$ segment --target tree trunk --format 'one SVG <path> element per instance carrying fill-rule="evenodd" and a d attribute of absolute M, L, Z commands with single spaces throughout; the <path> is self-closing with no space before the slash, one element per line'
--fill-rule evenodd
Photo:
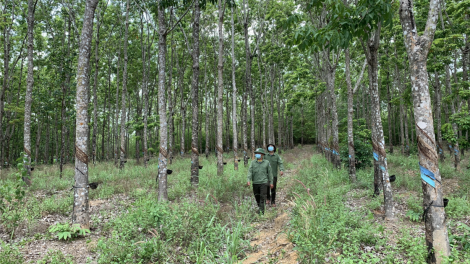
<path fill-rule="evenodd" d="M 381 182 L 383 187 L 385 216 L 386 219 L 394 219 L 394 210 L 392 189 L 389 178 L 387 161 L 386 158 L 385 145 L 381 115 L 379 94 L 378 87 L 378 51 L 380 40 L 380 34 L 381 30 L 380 23 L 378 28 L 375 32 L 374 37 L 370 39 L 364 47 L 368 63 L 369 83 L 369 88 L 372 102 L 371 107 L 372 141 L 374 153 L 374 170 L 379 179 L 375 181 L 375 187 L 377 190 L 377 183 Z"/>
<path fill-rule="evenodd" d="M 172 73 L 173 75 L 174 57 L 175 53 L 173 47 L 175 46 L 174 42 L 174 38 L 172 36 L 171 41 L 171 50 L 170 61 L 169 74 L 167 94 L 168 94 L 168 105 L 169 115 L 168 132 L 169 136 L 168 141 L 168 148 L 169 164 L 172 164 L 173 157 L 174 143 L 174 126 L 174 106 L 176 102 L 176 98 L 175 97 L 175 102 L 173 102 L 173 93 L 172 78 L 173 80 Z"/>
<path fill-rule="evenodd" d="M 435 81 L 434 87 L 435 89 L 435 113 L 434 113 L 437 124 L 437 150 L 439 154 L 439 158 L 441 162 L 444 162 L 445 157 L 444 154 L 444 149 L 442 148 L 443 142 L 442 143 L 441 118 L 441 107 L 442 103 L 441 98 L 441 85 L 439 76 L 437 72 L 437 70 L 434 71 Z"/>
<path fill-rule="evenodd" d="M 121 151 L 121 146 L 118 142 L 119 138 L 118 134 L 119 130 L 118 128 L 119 122 L 119 115 L 120 111 L 119 106 L 119 86 L 120 74 L 119 74 L 121 58 L 121 48 L 120 44 L 118 48 L 118 52 L 117 56 L 118 58 L 116 70 L 116 96 L 115 115 L 115 119 L 113 128 L 114 130 L 114 137 L 115 147 L 113 153 L 114 151 L 114 163 L 117 168 L 118 164 L 118 157 L 120 157 Z M 122 36 L 120 33 L 120 37 Z"/>
<path fill-rule="evenodd" d="M 4 164 L 5 146 L 6 146 L 5 142 L 5 138 L 3 132 L 3 117 L 5 101 L 5 94 L 8 89 L 8 84 L 9 84 L 8 80 L 10 79 L 9 74 L 10 65 L 9 64 L 10 60 L 11 38 L 11 29 L 13 24 L 13 20 L 8 26 L 8 19 L 6 15 L 3 18 L 4 25 L 3 28 L 4 29 L 3 34 L 3 41 L 4 51 L 3 55 L 4 63 L 3 71 L 4 69 L 2 87 L 0 94 L 0 153 L 1 151 L 0 158 L 0 172 L 2 169 Z M 30 17 L 29 10 L 29 1 L 28 4 L 28 35 L 29 33 L 29 15 Z M 29 55 L 29 42 L 28 44 L 28 57 Z M 14 6 L 13 8 L 12 8 L 14 13 Z"/>
<path fill-rule="evenodd" d="M 94 13 L 99 0 L 87 0 L 86 5 L 82 31 L 80 38 L 80 44 L 77 71 L 76 117 L 76 137 L 75 146 L 76 150 L 75 169 L 74 199 L 72 219 L 72 223 L 78 223 L 82 228 L 89 229 L 89 214 L 88 191 L 88 155 L 87 157 L 88 145 L 87 139 L 89 127 L 87 122 L 88 118 L 89 69 L 89 65 L 91 49 Z"/>
<path fill-rule="evenodd" d="M 101 140 L 101 161 L 104 161 L 106 152 L 107 152 L 105 148 L 105 132 L 107 121 L 107 113 L 106 115 L 107 107 L 107 100 L 110 95 L 107 91 L 105 98 L 104 99 L 104 109 L 103 114 L 102 131 Z M 108 83 L 108 88 L 110 87 L 110 83 Z"/>
<path fill-rule="evenodd" d="M 265 82 L 265 87 L 264 91 L 261 95 L 262 101 L 262 126 L 262 132 L 263 148 L 265 149 L 267 148 L 266 137 L 266 121 L 267 101 L 267 91 L 268 83 L 267 78 Z M 261 73 L 261 63 L 258 64 L 260 64 L 259 69 L 260 67 L 260 71 L 261 81 L 262 81 L 263 76 Z M 267 67 L 265 67 L 265 72 L 264 76 L 267 76 Z M 261 60 L 262 59 L 258 58 L 259 62 L 261 62 Z M 260 86 L 261 88 L 261 83 Z"/>
<path fill-rule="evenodd" d="M 121 104 L 121 113 L 120 142 L 120 170 L 124 169 L 125 164 L 126 160 L 125 161 L 126 156 L 126 125 L 125 127 L 126 121 L 126 106 L 127 84 L 127 80 L 128 74 L 127 70 L 128 62 L 128 39 L 129 17 L 129 0 L 127 0 L 125 29 L 124 44 L 124 58 L 123 81 L 122 93 Z"/>
<path fill-rule="evenodd" d="M 31 185 L 31 119 L 31 114 L 32 92 L 34 81 L 34 77 L 33 72 L 34 68 L 33 61 L 34 39 L 34 20 L 35 4 L 34 0 L 28 0 L 28 18 L 27 16 L 28 31 L 27 35 L 28 39 L 28 63 L 27 86 L 25 100 L 24 128 L 24 156 L 26 160 L 27 164 L 24 164 L 27 170 L 28 176 L 25 182 L 29 185 Z M 4 81 L 8 77 L 4 76 Z M 0 124 L 2 121 L 0 115 Z M 0 113 L 2 110 L 0 108 Z M 4 164 L 2 163 L 0 167 Z M 1 124 L 0 129 L 1 131 Z"/>
<path fill-rule="evenodd" d="M 387 104 L 388 124 L 388 130 L 389 134 L 388 137 L 389 141 L 390 153 L 393 154 L 393 146 L 392 123 L 392 105 L 390 89 L 390 76 L 389 67 L 387 67 L 387 99 L 388 103 Z"/>
<path fill-rule="evenodd" d="M 96 27 L 97 29 L 95 41 L 95 66 L 93 92 L 93 127 L 92 142 L 93 146 L 92 153 L 92 157 L 93 165 L 95 165 L 96 161 L 97 151 L 98 117 L 98 102 L 97 91 L 99 71 L 99 59 L 100 61 L 99 52 L 99 38 L 100 22 L 99 11 L 96 17 L 97 17 L 97 23 Z"/>
<path fill-rule="evenodd" d="M 205 86 L 206 91 L 205 102 L 205 154 L 207 159 L 208 157 L 208 156 L 210 153 L 210 106 L 208 106 L 208 102 L 210 97 L 210 94 L 209 89 L 207 83 L 205 83 L 206 87 Z M 207 74 L 205 69 L 205 80 L 207 75 Z"/>
<path fill-rule="evenodd" d="M 231 28 L 232 32 L 231 37 L 231 41 L 232 63 L 232 118 L 233 140 L 234 165 L 234 170 L 238 171 L 238 147 L 237 116 L 237 92 L 236 81 L 235 48 L 235 40 L 234 17 L 234 5 L 231 8 Z"/>
<path fill-rule="evenodd" d="M 35 164 L 37 165 L 39 161 L 38 156 L 39 158 L 39 152 L 41 136 L 41 131 L 42 125 L 41 127 L 42 122 L 40 122 L 39 117 L 40 115 L 41 117 L 41 112 L 38 113 L 37 122 L 38 125 L 37 130 L 36 142 L 35 157 Z"/>
<path fill-rule="evenodd" d="M 301 145 L 303 148 L 304 142 L 304 109 L 303 104 L 302 102 L 301 109 Z M 293 135 L 292 136 L 293 138 Z"/>
<path fill-rule="evenodd" d="M 356 182 L 355 153 L 354 147 L 353 126 L 353 90 L 351 82 L 350 73 L 350 55 L 349 48 L 345 50 L 345 72 L 346 80 L 348 91 L 348 114 L 347 119 L 348 141 L 349 163 L 349 175 L 351 182 Z"/>
<path fill-rule="evenodd" d="M 193 74 L 191 87 L 192 101 L 192 129 L 191 148 L 192 152 L 191 157 L 191 178 L 190 180 L 193 185 L 198 185 L 199 181 L 199 163 L 198 140 L 199 107 L 199 99 L 198 95 L 199 91 L 199 57 L 200 53 L 199 46 L 199 31 L 200 11 L 199 2 L 195 0 L 194 7 L 193 36 L 193 51 L 192 49 L 193 64 L 192 68 L 193 70 Z"/>
<path fill-rule="evenodd" d="M 147 42 L 144 46 L 143 38 L 144 40 L 144 30 L 141 16 L 141 36 L 142 62 L 142 70 L 143 74 L 142 79 L 142 85 L 144 105 L 143 122 L 144 123 L 143 136 L 144 167 L 147 167 L 148 161 L 148 152 L 147 154 L 148 146 L 148 119 L 149 103 L 147 81 L 147 69 L 146 65 L 147 55 L 146 50 Z"/>
<path fill-rule="evenodd" d="M 218 0 L 218 19 L 219 46 L 218 63 L 218 81 L 217 112 L 217 167 L 217 175 L 220 176 L 223 174 L 223 139 L 222 135 L 223 117 L 223 70 L 224 63 L 223 58 L 224 46 L 223 48 L 224 43 L 223 26 L 225 6 L 225 1 L 221 0 Z"/>
<path fill-rule="evenodd" d="M 403 100 L 403 91 L 401 83 L 400 73 L 398 67 L 396 63 L 395 68 L 395 69 L 397 77 L 397 85 L 399 89 L 400 105 L 400 130 L 400 134 L 401 150 L 402 154 L 405 154 L 405 142 L 404 123 L 404 116 L 405 116 Z M 395 51 L 395 56 L 397 59 L 397 54 Z"/>
<path fill-rule="evenodd" d="M 428 53 L 435 33 L 440 1 L 436 0 L 431 0 L 429 6 L 429 12 L 425 30 L 422 36 L 418 36 L 415 20 L 413 14 L 413 5 L 411 0 L 401 0 L 399 14 L 403 30 L 405 46 L 408 54 L 411 77 L 412 91 L 415 119 L 416 120 L 419 157 L 421 170 L 422 184 L 424 197 L 423 202 L 425 222 L 425 233 L 426 243 L 428 247 L 428 263 L 443 263 L 445 258 L 450 255 L 450 250 L 448 236 L 445 221 L 445 213 L 443 205 L 443 198 L 440 172 L 438 165 L 438 156 L 436 152 L 436 144 L 434 140 L 434 127 L 431 109 L 431 102 L 428 84 L 428 79 L 426 63 Z"/>
<path fill-rule="evenodd" d="M 230 111 L 230 105 L 229 96 L 229 92 L 227 89 L 225 96 L 226 96 L 225 100 L 226 118 L 226 123 L 225 127 L 226 137 L 225 136 L 226 142 L 226 149 L 228 153 L 230 150 Z"/>
<path fill-rule="evenodd" d="M 268 144 L 275 144 L 274 139 L 274 126 L 273 122 L 274 102 L 274 92 L 275 72 L 275 64 L 271 69 L 271 78 L 270 97 L 270 102 L 268 114 L 268 136 L 269 134 Z"/>
<path fill-rule="evenodd" d="M 277 100 L 278 123 L 278 143 L 277 150 L 279 154 L 281 154 L 282 144 L 282 125 L 281 106 L 281 96 L 283 96 L 283 87 L 281 83 L 278 89 Z"/>
<path fill-rule="evenodd" d="M 336 65 L 332 65 L 330 59 L 330 50 L 326 51 L 327 59 L 326 57 L 327 65 L 327 73 L 326 71 L 328 88 L 330 95 L 330 106 L 332 119 L 331 120 L 332 135 L 331 154 L 330 152 L 332 162 L 337 169 L 341 168 L 341 163 L 339 155 L 339 144 L 338 121 L 338 116 L 336 103 L 335 86 L 335 79 Z"/>
<path fill-rule="evenodd" d="M 291 148 L 294 148 L 294 144 L 293 129 L 294 125 L 293 120 L 293 116 L 291 113 L 290 119 L 291 127 L 290 125 L 291 129 L 291 133 L 290 131 L 291 136 L 290 139 L 291 144 Z"/>
<path fill-rule="evenodd" d="M 158 199 L 160 201 L 168 201 L 167 184 L 167 173 L 168 145 L 167 147 L 168 139 L 166 105 L 165 91 L 166 63 L 166 45 L 167 37 L 165 15 L 165 11 L 163 5 L 162 0 L 158 0 L 158 28 L 159 32 L 158 55 L 159 74 L 158 95 L 159 110 L 160 130 L 160 141 L 158 169 L 158 186 L 159 190 Z"/>
<path fill-rule="evenodd" d="M 66 76 L 65 81 L 62 85 L 62 91 L 61 114 L 61 125 L 62 123 L 61 132 L 61 147 L 60 170 L 60 178 L 62 178 L 63 172 L 63 166 L 66 162 L 65 158 L 66 152 L 66 148 L 65 135 L 67 130 L 68 132 L 68 129 L 66 125 L 66 103 L 67 91 L 70 84 L 70 81 L 71 75 L 69 70 L 66 71 Z M 67 38 L 67 54 L 70 54 L 70 47 L 71 41 L 70 37 L 71 29 L 71 22 L 72 21 L 68 20 L 68 28 L 67 33 L 68 31 Z M 70 67 L 70 62 L 67 62 L 66 68 Z"/>
<path fill-rule="evenodd" d="M 456 123 L 452 121 L 452 127 L 454 134 L 454 136 L 456 140 L 453 146 L 449 145 L 451 149 L 451 157 L 453 151 L 454 161 L 454 166 L 455 170 L 459 170 L 460 160 L 460 156 L 458 140 L 458 127 Z M 452 94 L 453 92 L 451 87 L 450 72 L 449 65 L 447 64 L 445 65 L 446 77 L 446 84 L 447 94 Z M 457 111 L 454 103 L 454 99 L 453 98 L 450 102 L 451 110 L 453 115 L 461 111 Z M 457 100 L 457 104 L 458 102 L 460 100 Z"/>

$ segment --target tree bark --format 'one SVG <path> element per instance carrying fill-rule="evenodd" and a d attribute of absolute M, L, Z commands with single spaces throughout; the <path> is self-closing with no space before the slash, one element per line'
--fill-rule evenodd
<path fill-rule="evenodd" d="M 454 166 L 455 170 L 459 170 L 460 160 L 460 151 L 459 147 L 458 140 L 456 140 L 454 144 L 449 146 L 451 149 L 451 157 L 453 153 L 454 159 Z M 448 94 L 452 94 L 451 82 L 449 65 L 447 64 L 445 65 L 446 77 L 446 86 L 447 92 Z M 458 138 L 458 127 L 456 123 L 452 121 L 452 127 L 454 134 L 455 139 L 459 139 Z M 453 98 L 450 102 L 451 110 L 453 115 L 461 111 L 457 111 L 454 103 L 454 99 Z M 459 101 L 458 99 L 457 102 Z"/>
<path fill-rule="evenodd" d="M 66 162 L 65 158 L 66 152 L 66 146 L 65 135 L 68 130 L 66 124 L 66 103 L 67 91 L 70 84 L 70 80 L 71 76 L 69 69 L 70 65 L 69 66 L 70 62 L 67 62 L 67 69 L 65 73 L 66 77 L 65 78 L 64 83 L 62 83 L 62 91 L 61 114 L 61 125 L 62 123 L 61 132 L 61 147 L 60 170 L 60 178 L 62 178 L 63 170 L 63 166 Z M 67 37 L 68 35 L 67 42 L 67 54 L 70 54 L 70 47 L 71 41 L 70 37 L 71 29 L 71 22 L 72 21 L 68 20 L 68 28 L 67 33 L 68 31 Z"/>
<path fill-rule="evenodd" d="M 99 11 L 96 17 L 97 17 L 96 33 L 95 44 L 95 66 L 93 92 L 93 127 L 92 142 L 93 146 L 92 153 L 92 157 L 93 165 L 95 165 L 96 161 L 97 150 L 98 118 L 98 100 L 97 91 L 99 71 L 99 62 L 100 58 L 99 51 L 99 38 L 100 22 Z"/>
<path fill-rule="evenodd" d="M 388 65 L 387 68 L 387 99 L 388 103 L 387 104 L 388 124 L 388 128 L 389 136 L 388 134 L 389 143 L 390 153 L 393 154 L 393 144 L 392 125 L 392 105 L 390 87 L 390 73 Z"/>
<path fill-rule="evenodd" d="M 122 92 L 121 105 L 121 116 L 120 139 L 120 170 L 124 169 L 125 164 L 126 152 L 125 150 L 130 151 L 126 146 L 126 97 L 127 93 L 128 61 L 128 46 L 129 10 L 129 0 L 127 0 L 126 15 L 125 29 L 124 44 L 124 60 Z"/>
<path fill-rule="evenodd" d="M 79 55 L 77 69 L 77 83 L 76 106 L 76 137 L 75 146 L 76 150 L 75 169 L 74 200 L 72 222 L 79 224 L 82 228 L 89 229 L 89 214 L 88 191 L 88 144 L 87 140 L 89 127 L 88 126 L 88 104 L 89 82 L 89 61 L 90 61 L 94 14 L 99 0 L 87 0 L 86 3 L 82 32 L 80 38 L 80 42 Z"/>
<path fill-rule="evenodd" d="M 281 82 L 278 89 L 277 97 L 277 101 L 276 99 L 277 104 L 278 120 L 278 141 L 277 150 L 279 154 L 281 154 L 282 148 L 282 125 L 281 106 L 281 98 L 283 95 L 283 86 Z"/>
<path fill-rule="evenodd" d="M 331 102 L 330 100 L 331 118 L 332 140 L 330 150 L 331 148 L 331 161 L 338 170 L 341 166 L 341 163 L 339 153 L 339 144 L 338 121 L 338 116 L 336 103 L 335 86 L 335 81 L 336 65 L 337 64 L 333 65 L 330 60 L 330 50 L 325 52 L 327 65 L 327 73 L 326 71 L 327 83 Z M 335 56 L 333 53 L 333 57 Z M 339 57 L 339 53 L 337 56 Z"/>
<path fill-rule="evenodd" d="M 32 92 L 33 87 L 34 83 L 34 77 L 33 73 L 34 67 L 33 61 L 34 41 L 34 20 L 35 4 L 34 0 L 28 0 L 28 18 L 27 16 L 28 31 L 27 35 L 28 39 L 28 65 L 27 82 L 27 86 L 25 100 L 24 128 L 24 157 L 26 160 L 27 164 L 24 164 L 27 170 L 28 176 L 25 182 L 29 185 L 31 185 L 31 119 L 31 114 Z M 4 81 L 8 77 L 4 76 Z M 0 115 L 0 124 L 2 121 Z M 0 168 L 1 166 L 4 164 L 0 164 Z M 1 124 L 0 129 L 1 131 Z"/>
<path fill-rule="evenodd" d="M 273 65 L 271 69 L 271 78 L 270 97 L 270 102 L 268 114 L 268 136 L 269 134 L 268 144 L 275 144 L 274 139 L 274 126 L 273 122 L 274 102 L 274 92 L 275 72 L 275 65 Z"/>
<path fill-rule="evenodd" d="M 199 161 L 198 142 L 199 106 L 199 96 L 198 98 L 199 90 L 199 57 L 200 53 L 199 46 L 200 9 L 199 5 L 199 1 L 195 1 L 194 6 L 193 38 L 193 51 L 192 49 L 193 64 L 192 68 L 193 70 L 193 74 L 191 87 L 192 99 L 192 135 L 191 148 L 192 152 L 191 157 L 191 178 L 190 180 L 193 185 L 198 185 L 199 181 Z"/>
<path fill-rule="evenodd" d="M 442 139 L 442 135 L 441 126 L 442 128 L 441 119 L 441 107 L 442 103 L 441 96 L 442 96 L 441 91 L 441 85 L 439 76 L 437 72 L 437 70 L 436 69 L 434 73 L 435 77 L 435 84 L 436 104 L 436 111 L 435 116 L 437 123 L 437 143 L 438 151 L 441 163 L 442 161 L 443 163 L 445 158 L 444 154 L 444 150 L 442 147 L 443 144 Z"/>
<path fill-rule="evenodd" d="M 422 183 L 424 197 L 423 204 L 425 211 L 425 231 L 426 243 L 428 247 L 428 263 L 443 263 L 445 257 L 450 256 L 450 250 L 446 224 L 445 223 L 445 213 L 443 205 L 443 198 L 440 173 L 438 165 L 438 156 L 436 152 L 436 144 L 434 139 L 434 126 L 432 116 L 431 100 L 428 85 L 428 79 L 426 63 L 429 50 L 432 44 L 436 27 L 439 8 L 439 0 L 431 0 L 429 6 L 429 11 L 425 29 L 423 35 L 419 36 L 417 32 L 415 20 L 413 14 L 413 5 L 411 0 L 400 0 L 400 8 L 399 13 L 403 31 L 405 45 L 408 55 L 411 74 L 412 93 L 413 97 L 414 111 L 417 129 L 418 146 L 420 165 L 431 173 L 422 174 L 421 178 L 426 179 Z M 431 174 L 434 178 L 429 177 Z"/>
<path fill-rule="evenodd" d="M 176 103 L 176 95 L 174 101 L 173 100 L 173 86 L 172 86 L 174 59 L 175 53 L 173 47 L 175 46 L 174 41 L 173 35 L 172 33 L 171 40 L 171 50 L 169 70 L 168 87 L 167 91 L 168 99 L 169 120 L 168 127 L 168 132 L 169 136 L 168 141 L 168 148 L 169 164 L 172 164 L 175 139 L 174 134 L 175 127 L 174 122 L 174 106 Z"/>
<path fill-rule="evenodd" d="M 116 70 L 116 96 L 115 115 L 115 119 L 113 128 L 114 130 L 114 140 L 115 144 L 114 153 L 114 164 L 117 168 L 118 164 L 118 157 L 120 158 L 121 150 L 121 146 L 118 142 L 119 138 L 118 134 L 119 130 L 118 128 L 119 122 L 119 115 L 120 111 L 119 106 L 119 84 L 120 76 L 119 71 L 120 73 L 121 52 L 121 47 L 119 44 L 117 58 L 118 56 L 118 58 Z M 121 30 L 120 32 L 120 37 L 122 37 Z"/>
<path fill-rule="evenodd" d="M 35 164 L 38 164 L 39 160 L 39 152 L 41 137 L 41 131 L 42 125 L 41 127 L 41 122 L 38 121 L 40 121 L 39 116 L 41 116 L 41 112 L 38 113 L 37 122 L 38 125 L 37 130 L 36 141 L 35 158 Z"/>
<path fill-rule="evenodd" d="M 217 175 L 220 176 L 223 174 L 223 139 L 222 135 L 223 131 L 223 70 L 224 63 L 223 59 L 224 45 L 223 24 L 224 18 L 225 4 L 225 0 L 218 0 L 218 23 L 219 43 L 218 66 L 218 81 L 217 112 L 217 168 Z"/>
<path fill-rule="evenodd" d="M 354 147 L 353 124 L 353 117 L 354 111 L 353 107 L 354 95 L 354 91 L 358 86 L 361 81 L 364 71 L 366 64 L 364 63 L 361 74 L 357 81 L 354 90 L 351 83 L 350 70 L 350 53 L 349 48 L 345 50 L 345 74 L 348 91 L 348 115 L 347 119 L 348 139 L 349 164 L 349 175 L 351 182 L 356 182 L 355 152 Z"/>
<path fill-rule="evenodd" d="M 364 45 L 363 45 L 368 63 L 369 84 L 369 88 L 372 102 L 371 107 L 372 141 L 374 153 L 374 173 L 379 179 L 375 181 L 375 187 L 377 190 L 377 183 L 381 182 L 383 187 L 385 216 L 386 219 L 394 219 L 394 210 L 392 189 L 389 178 L 388 167 L 386 158 L 385 145 L 381 115 L 379 94 L 378 87 L 378 50 L 380 42 L 380 36 L 381 28 L 379 23 L 378 29 L 375 32 L 373 37 Z"/>
<path fill-rule="evenodd" d="M 235 38 L 234 15 L 234 5 L 231 8 L 231 36 L 231 41 L 232 63 L 232 118 L 233 140 L 234 166 L 234 170 L 238 171 L 238 143 L 237 120 L 237 94 L 236 79 L 235 48 Z"/>
<path fill-rule="evenodd" d="M 143 120 L 144 126 L 143 133 L 143 137 L 144 167 L 147 167 L 149 157 L 148 156 L 148 126 L 149 104 L 149 97 L 147 83 L 147 62 L 146 62 L 148 54 L 147 53 L 147 42 L 144 46 L 143 38 L 144 40 L 144 30 L 141 16 L 141 36 L 142 62 L 142 70 L 143 74 L 142 79 L 142 85 L 143 93 L 144 107 Z M 147 38 L 148 36 L 150 34 L 147 34 Z"/>
<path fill-rule="evenodd" d="M 5 99 L 5 94 L 8 89 L 9 72 L 10 66 L 9 64 L 10 60 L 11 38 L 11 30 L 13 23 L 13 18 L 11 23 L 8 24 L 7 16 L 4 16 L 3 19 L 4 25 L 5 23 L 3 34 L 3 40 L 4 54 L 3 52 L 4 65 L 3 69 L 4 69 L 3 77 L 2 88 L 0 92 L 0 148 L 0 172 L 4 166 L 5 144 L 5 140 L 3 132 L 3 118 Z M 29 1 L 28 3 L 28 24 L 29 22 Z M 14 6 L 13 8 L 12 8 L 14 13 Z M 29 24 L 28 29 L 29 31 Z"/>
<path fill-rule="evenodd" d="M 160 141 L 158 169 L 158 186 L 159 190 L 158 199 L 160 201 L 168 201 L 167 184 L 167 170 L 168 148 L 167 143 L 168 143 L 166 106 L 165 89 L 165 79 L 166 75 L 165 71 L 166 63 L 166 45 L 167 37 L 165 15 L 165 11 L 163 5 L 162 0 L 158 0 L 158 28 L 159 32 L 158 55 L 159 72 L 158 85 L 159 119 L 160 121 Z"/>

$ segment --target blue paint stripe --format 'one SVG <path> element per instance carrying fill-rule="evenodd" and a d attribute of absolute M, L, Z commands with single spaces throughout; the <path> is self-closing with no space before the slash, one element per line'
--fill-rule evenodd
<path fill-rule="evenodd" d="M 379 156 L 378 155 L 377 153 L 373 152 L 373 156 L 376 161 L 378 161 Z"/>
<path fill-rule="evenodd" d="M 434 188 L 435 188 L 435 184 L 434 180 L 436 180 L 434 173 L 424 167 L 420 164 L 419 163 L 421 174 L 421 176 L 422 180 L 423 180 Z"/>
<path fill-rule="evenodd" d="M 385 171 L 385 167 L 381 166 L 378 167 L 383 171 Z"/>
<path fill-rule="evenodd" d="M 421 174 L 424 175 L 425 175 L 430 178 L 434 180 L 436 180 L 434 173 L 429 170 L 425 168 L 421 165 L 419 163 Z"/>
<path fill-rule="evenodd" d="M 435 188 L 435 182 L 431 179 L 422 174 L 421 175 L 422 180 L 423 180 L 434 188 Z"/>

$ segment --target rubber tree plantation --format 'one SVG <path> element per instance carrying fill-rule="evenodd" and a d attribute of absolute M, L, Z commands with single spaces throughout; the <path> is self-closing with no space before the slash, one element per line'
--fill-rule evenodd
<path fill-rule="evenodd" d="M 470 0 L 265 0 L 77 0 L 5 0 L 0 3 L 0 247 L 0 263 L 470 263 L 470 139 Z"/>

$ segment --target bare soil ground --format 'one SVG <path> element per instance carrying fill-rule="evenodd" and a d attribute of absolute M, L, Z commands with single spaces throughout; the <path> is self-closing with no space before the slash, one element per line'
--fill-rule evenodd
<path fill-rule="evenodd" d="M 68 241 L 63 241 L 47 235 L 49 227 L 54 224 L 70 222 L 70 218 L 59 214 L 50 214 L 44 211 L 41 219 L 32 221 L 26 220 L 16 229 L 14 242 L 19 242 L 23 245 L 20 249 L 24 256 L 24 263 L 36 263 L 47 255 L 51 251 L 60 251 L 66 256 L 72 257 L 74 263 L 96 263 L 97 255 L 96 251 L 98 240 L 111 235 L 103 229 L 106 223 L 124 213 L 128 212 L 127 208 L 134 202 L 133 198 L 125 193 L 113 195 L 110 199 L 90 200 L 91 233 L 84 238 L 78 238 Z M 265 263 L 269 262 L 293 264 L 298 263 L 297 254 L 293 249 L 295 245 L 290 242 L 287 236 L 287 231 L 290 211 L 293 205 L 288 199 L 289 189 L 294 183 L 291 177 L 296 174 L 300 163 L 306 159 L 310 159 L 313 153 L 312 146 L 304 146 L 303 148 L 281 154 L 285 164 L 289 163 L 293 165 L 291 169 L 286 170 L 284 176 L 280 176 L 277 192 L 277 207 L 267 207 L 267 210 L 275 210 L 275 217 L 263 219 L 254 229 L 258 231 L 250 234 L 251 240 L 250 244 L 254 250 L 241 263 Z M 68 190 L 50 192 L 50 191 L 39 190 L 34 193 L 40 201 L 53 195 L 62 197 L 71 194 Z M 230 204 L 221 203 L 221 215 L 225 215 L 233 209 Z M 10 235 L 0 228 L 0 240 L 10 242 Z M 252 197 L 238 197 L 242 199 L 255 199 Z"/>
<path fill-rule="evenodd" d="M 25 244 L 21 250 L 25 257 L 25 263 L 35 263 L 40 260 L 50 251 L 60 251 L 66 256 L 73 256 L 75 263 L 92 263 L 96 256 L 95 252 L 98 239 L 108 235 L 101 230 L 109 220 L 127 211 L 126 209 L 134 200 L 125 194 L 119 194 L 110 199 L 102 200 L 94 200 L 90 201 L 90 212 L 92 231 L 86 238 L 80 238 L 69 241 L 60 241 L 55 238 L 49 239 L 33 239 Z M 61 215 L 53 214 L 55 215 L 46 215 L 38 221 L 32 224 L 32 230 L 27 230 L 24 224 L 24 229 L 20 230 L 23 234 L 27 233 L 41 235 L 46 234 L 49 227 L 56 223 L 64 223 L 71 220 Z M 3 240 L 7 234 L 1 234 Z M 18 234 L 17 239 L 23 238 Z"/>
<path fill-rule="evenodd" d="M 250 244 L 254 249 L 242 262 L 243 264 L 262 263 L 275 263 L 294 264 L 299 263 L 297 259 L 298 255 L 294 249 L 295 245 L 289 241 L 287 231 L 290 219 L 289 215 L 292 208 L 293 204 L 289 199 L 289 191 L 291 186 L 295 183 L 292 176 L 297 173 L 300 162 L 306 159 L 310 159 L 313 153 L 313 146 L 305 146 L 294 153 L 293 151 L 281 156 L 286 163 L 294 164 L 294 168 L 285 172 L 284 176 L 278 176 L 282 184 L 278 184 L 276 201 L 277 207 L 268 207 L 268 210 L 274 210 L 276 214 L 275 218 L 271 220 L 261 222 L 254 228 L 258 232 L 254 232 Z"/>

